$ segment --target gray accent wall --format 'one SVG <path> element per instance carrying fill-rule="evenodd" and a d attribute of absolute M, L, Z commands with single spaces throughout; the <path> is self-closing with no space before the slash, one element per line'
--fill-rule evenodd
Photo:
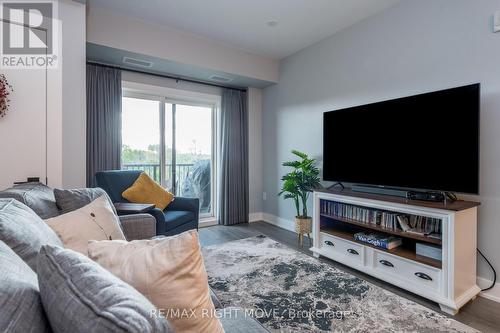
<path fill-rule="evenodd" d="M 247 97 L 248 95 L 248 117 L 249 139 L 249 204 L 250 220 L 260 219 L 257 217 L 251 215 L 262 212 L 262 184 L 263 186 L 262 177 L 262 90 L 257 88 L 248 88 Z"/>
<path fill-rule="evenodd" d="M 280 162 L 291 158 L 290 149 L 302 150 L 322 161 L 322 113 L 327 111 L 431 91 L 478 82 L 482 83 L 481 136 L 481 195 L 470 199 L 480 200 L 483 204 L 479 210 L 479 233 L 478 246 L 489 257 L 496 268 L 500 270 L 500 244 L 498 240 L 500 229 L 500 33 L 492 33 L 492 16 L 500 7 L 499 0 L 421 0 L 417 1 L 405 1 L 332 36 L 285 59 L 281 62 L 279 83 L 263 90 L 263 191 L 267 193 L 267 200 L 263 201 L 263 212 L 287 220 L 293 220 L 294 214 L 292 203 L 277 197 L 280 186 L 280 177 L 285 171 Z M 479 257 L 479 276 L 490 280 L 493 276 L 488 268 Z M 437 138 L 443 140 L 443 146 L 451 143 L 436 133 Z"/>

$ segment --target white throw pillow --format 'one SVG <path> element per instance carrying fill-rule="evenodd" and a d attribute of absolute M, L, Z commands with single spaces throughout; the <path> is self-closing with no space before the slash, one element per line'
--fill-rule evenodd
<path fill-rule="evenodd" d="M 107 196 L 102 196 L 89 204 L 77 210 L 46 220 L 45 221 L 55 232 L 61 240 L 65 248 L 73 250 L 88 256 L 88 242 L 91 240 L 125 240 L 125 237 L 120 227 L 119 221 L 112 208 Z"/>

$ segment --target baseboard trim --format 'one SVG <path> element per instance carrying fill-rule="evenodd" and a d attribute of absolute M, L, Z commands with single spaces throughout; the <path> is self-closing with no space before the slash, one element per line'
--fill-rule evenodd
<path fill-rule="evenodd" d="M 287 230 L 291 231 L 295 231 L 295 224 L 294 222 L 271 214 L 265 213 L 263 213 L 263 218 L 262 220 L 268 223 Z"/>
<path fill-rule="evenodd" d="M 249 223 L 261 221 L 265 220 L 264 219 L 263 215 L 264 213 L 262 212 L 254 212 L 249 214 Z"/>
<path fill-rule="evenodd" d="M 218 220 L 214 218 L 209 218 L 211 219 L 203 219 L 199 221 L 199 228 L 209 227 L 211 226 L 218 225 Z"/>
<path fill-rule="evenodd" d="M 500 284 L 498 281 L 493 288 L 489 290 L 482 292 L 479 293 L 479 296 L 483 297 L 490 300 L 500 303 Z M 493 281 L 480 277 L 477 277 L 477 283 L 478 285 L 481 289 L 489 287 L 492 283 Z"/>
<path fill-rule="evenodd" d="M 255 214 L 259 214 L 259 220 L 284 229 L 291 231 L 295 231 L 295 226 L 294 222 L 271 214 L 265 213 L 253 213 Z M 484 292 L 480 292 L 478 295 L 487 299 L 500 303 L 500 284 L 498 281 L 493 288 L 489 290 Z M 492 281 L 481 277 L 477 277 L 477 285 L 482 289 L 487 287 L 491 285 Z"/>

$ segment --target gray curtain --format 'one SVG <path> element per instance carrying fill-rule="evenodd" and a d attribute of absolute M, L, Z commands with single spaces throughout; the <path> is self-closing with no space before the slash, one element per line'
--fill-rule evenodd
<path fill-rule="evenodd" d="M 121 159 L 121 115 L 122 103 L 121 70 L 103 66 L 87 64 L 87 187 L 96 187 L 95 174 L 99 171 L 120 169 Z"/>
<path fill-rule="evenodd" d="M 247 96 L 246 92 L 232 89 L 224 89 L 222 94 L 221 107 L 221 138 L 220 175 L 219 208 L 219 223 L 225 225 L 229 225 L 248 222 L 248 196 L 248 126 L 247 103 Z"/>

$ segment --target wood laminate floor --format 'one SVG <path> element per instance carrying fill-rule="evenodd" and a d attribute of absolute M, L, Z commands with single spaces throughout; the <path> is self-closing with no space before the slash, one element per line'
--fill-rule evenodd
<path fill-rule="evenodd" d="M 255 222 L 248 224 L 243 224 L 232 226 L 213 226 L 200 229 L 200 241 L 202 246 L 208 246 L 245 238 L 263 234 L 279 242 L 306 254 L 312 256 L 312 252 L 308 250 L 309 246 L 307 237 L 305 240 L 304 247 L 300 248 L 298 243 L 296 234 L 292 232 L 272 225 L 264 222 Z M 453 318 L 483 332 L 500 332 L 500 303 L 495 302 L 478 296 L 475 300 L 468 303 Z M 322 257 L 321 260 L 333 266 L 357 276 L 370 282 L 393 292 L 401 296 L 419 303 L 436 311 L 440 312 L 439 306 L 435 303 L 396 287 L 331 260 Z"/>

